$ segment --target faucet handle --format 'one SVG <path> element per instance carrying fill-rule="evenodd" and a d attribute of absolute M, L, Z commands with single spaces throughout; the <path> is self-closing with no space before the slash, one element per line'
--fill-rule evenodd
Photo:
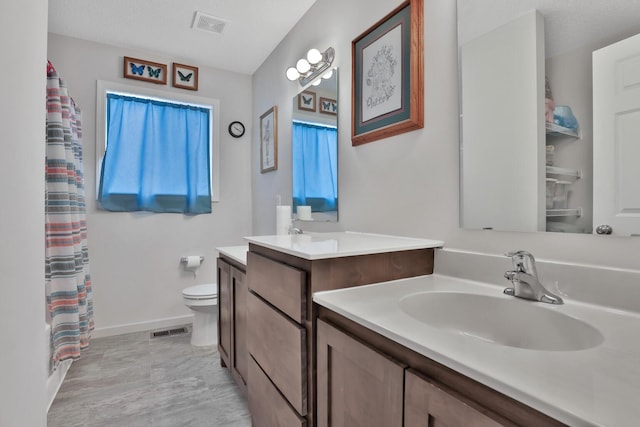
<path fill-rule="evenodd" d="M 520 272 L 530 272 L 533 276 L 537 277 L 537 273 L 534 256 L 529 252 L 523 250 L 514 251 L 505 253 L 506 256 L 512 258 L 513 263 L 514 267 Z"/>
<path fill-rule="evenodd" d="M 532 261 L 535 262 L 534 256 L 529 252 L 523 250 L 519 250 L 517 251 L 513 251 L 505 253 L 505 256 L 512 258 L 518 257 L 521 258 L 528 258 Z"/>

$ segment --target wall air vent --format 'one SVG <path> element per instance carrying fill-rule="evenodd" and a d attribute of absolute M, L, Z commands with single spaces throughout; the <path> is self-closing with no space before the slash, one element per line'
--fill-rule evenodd
<path fill-rule="evenodd" d="M 209 15 L 199 11 L 196 11 L 193 22 L 192 27 L 193 29 L 203 31 L 219 34 L 223 33 L 226 27 L 231 21 Z"/>

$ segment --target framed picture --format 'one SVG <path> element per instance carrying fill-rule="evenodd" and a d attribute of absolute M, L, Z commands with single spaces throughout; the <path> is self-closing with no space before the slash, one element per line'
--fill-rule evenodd
<path fill-rule="evenodd" d="M 198 68 L 191 66 L 177 63 L 173 62 L 173 78 L 172 83 L 173 87 L 198 91 Z"/>
<path fill-rule="evenodd" d="M 316 112 L 316 93 L 311 91 L 302 91 L 298 96 L 298 109 L 303 111 Z"/>
<path fill-rule="evenodd" d="M 406 0 L 397 8 L 352 41 L 352 145 L 355 146 L 421 128 L 423 127 L 424 93 L 423 52 L 423 0 Z"/>
<path fill-rule="evenodd" d="M 123 77 L 128 78 L 166 85 L 167 83 L 167 65 L 149 61 L 128 57 L 125 56 L 123 63 Z"/>
<path fill-rule="evenodd" d="M 260 145 L 261 167 L 261 173 L 277 170 L 277 159 L 278 155 L 277 148 L 277 106 L 273 106 L 263 114 L 260 117 Z"/>
<path fill-rule="evenodd" d="M 333 115 L 337 115 L 337 100 L 321 97 L 319 99 L 319 112 L 321 113 Z"/>

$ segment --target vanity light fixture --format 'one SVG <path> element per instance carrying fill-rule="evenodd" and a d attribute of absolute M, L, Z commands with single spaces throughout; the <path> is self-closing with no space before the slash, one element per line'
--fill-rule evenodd
<path fill-rule="evenodd" d="M 332 73 L 331 66 L 335 56 L 335 51 L 331 46 L 321 53 L 318 49 L 310 49 L 307 53 L 306 58 L 302 58 L 298 60 L 295 67 L 289 67 L 286 71 L 286 77 L 292 81 L 299 80 L 300 86 L 305 86 L 320 76 L 327 79 L 331 77 Z"/>

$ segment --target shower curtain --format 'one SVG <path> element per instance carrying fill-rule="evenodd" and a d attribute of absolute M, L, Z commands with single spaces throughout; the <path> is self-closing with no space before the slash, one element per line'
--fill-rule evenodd
<path fill-rule="evenodd" d="M 47 87 L 45 221 L 45 287 L 48 315 L 51 325 L 52 369 L 56 368 L 62 360 L 80 358 L 80 350 L 88 347 L 93 324 L 92 288 L 89 267 L 86 221 L 86 209 L 84 191 L 82 136 L 80 111 L 69 95 L 64 81 L 58 77 L 56 70 L 49 61 L 47 68 Z"/>

